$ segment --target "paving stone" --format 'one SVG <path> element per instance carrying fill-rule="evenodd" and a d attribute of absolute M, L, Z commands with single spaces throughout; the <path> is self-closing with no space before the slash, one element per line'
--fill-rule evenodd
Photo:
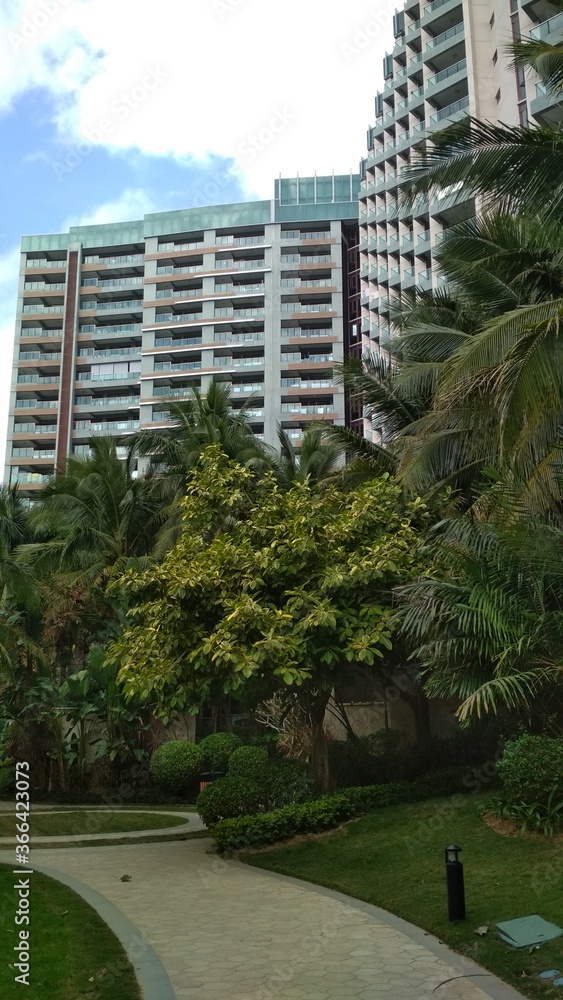
<path fill-rule="evenodd" d="M 210 857 L 204 840 L 166 843 L 128 844 L 117 847 L 34 850 L 33 861 L 39 866 L 65 873 L 101 893 L 144 933 L 166 968 L 178 1000 L 424 1000 L 492 1000 L 491 979 L 454 981 L 433 994 L 433 989 L 446 979 L 463 974 L 451 952 L 447 961 L 426 946 L 420 936 L 410 937 L 396 926 L 326 894 L 273 878 L 251 867 Z M 124 871 L 132 873 L 132 882 L 119 882 Z M 514 991 L 511 1000 L 524 1000 Z"/>

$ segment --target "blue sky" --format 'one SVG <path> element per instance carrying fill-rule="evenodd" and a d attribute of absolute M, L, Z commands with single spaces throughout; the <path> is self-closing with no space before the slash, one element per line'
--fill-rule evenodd
<path fill-rule="evenodd" d="M 10 379 L 20 238 L 23 234 L 65 231 L 69 225 L 135 219 L 148 212 L 272 196 L 275 177 L 355 170 L 365 150 L 365 132 L 373 117 L 373 95 L 382 82 L 381 59 L 392 44 L 392 16 L 397 3 L 386 0 L 305 0 L 163 0 L 147 6 L 131 0 L 0 0 L 0 130 L 2 182 L 2 212 L 0 227 L 0 459 L 4 445 Z"/>

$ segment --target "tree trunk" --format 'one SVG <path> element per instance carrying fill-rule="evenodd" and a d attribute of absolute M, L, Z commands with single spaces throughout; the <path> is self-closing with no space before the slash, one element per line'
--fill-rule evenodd
<path fill-rule="evenodd" d="M 309 713 L 312 733 L 312 751 L 311 760 L 316 789 L 322 793 L 330 791 L 330 778 L 328 748 L 324 726 L 324 717 L 330 693 L 321 695 L 312 702 Z"/>
<path fill-rule="evenodd" d="M 231 702 L 229 697 L 225 697 L 221 702 L 223 710 L 223 714 L 225 722 L 225 730 L 228 734 L 233 732 L 233 727 L 231 717 Z"/>

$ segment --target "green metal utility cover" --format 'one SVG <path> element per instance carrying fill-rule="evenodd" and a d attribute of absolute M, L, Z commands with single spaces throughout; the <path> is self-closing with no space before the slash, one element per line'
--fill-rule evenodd
<path fill-rule="evenodd" d="M 555 938 L 563 934 L 563 929 L 554 924 L 547 921 L 538 915 L 533 915 L 525 917 L 497 923 L 496 926 L 503 941 L 515 948 L 529 947 Z"/>

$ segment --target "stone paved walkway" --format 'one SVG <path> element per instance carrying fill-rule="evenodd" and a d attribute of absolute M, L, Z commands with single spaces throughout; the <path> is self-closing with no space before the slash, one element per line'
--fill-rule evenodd
<path fill-rule="evenodd" d="M 165 966 L 178 1000 L 390 1000 L 522 1000 L 520 995 L 475 965 L 460 958 L 421 931 L 369 905 L 280 876 L 274 876 L 234 861 L 224 861 L 206 852 L 211 842 L 195 841 L 32 851 L 34 865 L 65 874 L 96 890 L 119 909 L 141 932 Z M 130 882 L 120 882 L 123 873 L 133 876 Z M 3 850 L 0 860 L 12 860 Z"/>

